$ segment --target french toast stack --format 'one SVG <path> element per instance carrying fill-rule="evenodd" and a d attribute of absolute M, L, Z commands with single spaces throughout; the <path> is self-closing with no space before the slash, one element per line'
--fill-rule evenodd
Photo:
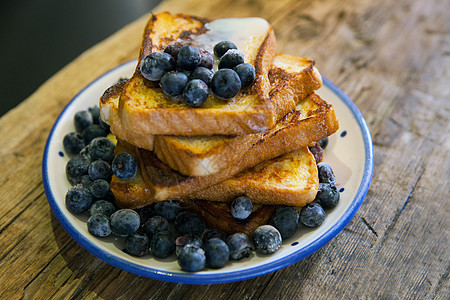
<path fill-rule="evenodd" d="M 265 19 L 255 18 L 209 20 L 181 14 L 175 15 L 164 12 L 151 17 L 145 29 L 137 67 L 130 80 L 122 80 L 105 91 L 100 100 L 101 115 L 118 139 L 116 153 L 128 152 L 137 159 L 139 167 L 137 175 L 130 179 L 120 179 L 114 176 L 111 185 L 118 207 L 135 208 L 142 207 L 158 201 L 179 200 L 185 205 L 201 213 L 208 225 L 230 232 L 240 231 L 250 233 L 258 226 L 266 222 L 275 206 L 290 206 L 301 207 L 313 201 L 318 190 L 318 178 L 316 162 L 308 147 L 337 131 L 339 126 L 332 106 L 313 92 L 322 85 L 322 79 L 312 60 L 276 53 L 276 43 L 274 31 Z M 245 62 L 254 66 L 255 78 L 252 84 L 240 90 L 238 94 L 230 99 L 224 100 L 210 93 L 206 101 L 199 107 L 191 107 L 181 101 L 172 99 L 162 92 L 158 84 L 145 78 L 140 69 L 143 59 L 152 52 L 161 51 L 171 44 L 192 45 L 212 53 L 214 45 L 223 40 L 232 41 L 244 55 Z M 254 204 L 254 213 L 245 221 L 232 220 L 228 203 L 240 195 L 246 195 Z M 217 59 L 213 70 L 217 70 Z"/>

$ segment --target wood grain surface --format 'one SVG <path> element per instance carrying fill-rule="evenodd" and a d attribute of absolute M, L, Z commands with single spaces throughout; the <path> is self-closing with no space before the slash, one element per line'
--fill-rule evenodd
<path fill-rule="evenodd" d="M 51 78 L 23 103 L 0 119 L 0 202 L 0 299 L 92 298 L 115 299 L 356 299 L 364 298 L 399 299 L 449 299 L 450 291 L 449 193 L 450 38 L 450 2 L 446 0 L 387 1 L 349 0 L 296 1 L 218 0 L 190 1 L 164 1 L 155 11 L 183 12 L 211 18 L 257 16 L 266 18 L 276 30 L 279 52 L 312 58 L 323 75 L 338 85 L 355 103 L 367 121 L 373 139 L 375 163 L 372 182 L 365 201 L 352 221 L 331 242 L 309 257 L 284 269 L 259 277 L 235 283 L 199 286 L 163 282 L 138 276 L 108 265 L 79 246 L 65 231 L 55 218 L 47 202 L 41 178 L 41 160 L 46 139 L 57 116 L 72 97 L 96 77 L 119 64 L 137 56 L 142 32 L 147 16 L 136 21 L 87 51 Z"/>

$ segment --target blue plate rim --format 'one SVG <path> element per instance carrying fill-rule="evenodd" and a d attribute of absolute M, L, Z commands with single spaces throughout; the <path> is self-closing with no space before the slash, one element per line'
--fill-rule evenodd
<path fill-rule="evenodd" d="M 228 272 L 220 274 L 208 274 L 167 272 L 135 264 L 110 254 L 96 246 L 73 227 L 58 206 L 50 186 L 48 165 L 50 145 L 55 131 L 61 119 L 65 112 L 77 98 L 98 81 L 112 72 L 131 63 L 136 63 L 136 58 L 113 68 L 91 82 L 76 95 L 62 110 L 51 129 L 44 150 L 42 164 L 42 173 L 44 189 L 50 206 L 57 219 L 69 235 L 86 250 L 107 263 L 113 266 L 138 275 L 164 281 L 191 284 L 214 284 L 240 281 L 263 275 L 283 268 L 299 261 L 309 256 L 325 245 L 343 229 L 355 215 L 362 203 L 368 191 L 373 172 L 373 149 L 371 136 L 366 122 L 356 106 L 344 92 L 327 78 L 322 76 L 324 85 L 340 98 L 349 109 L 355 118 L 362 132 L 365 150 L 365 163 L 363 177 L 356 194 L 351 204 L 336 224 L 312 242 L 290 255 L 260 266 L 248 268 L 244 270 Z"/>

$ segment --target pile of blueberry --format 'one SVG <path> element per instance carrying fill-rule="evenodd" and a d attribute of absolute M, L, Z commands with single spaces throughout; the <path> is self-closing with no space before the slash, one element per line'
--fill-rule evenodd
<path fill-rule="evenodd" d="M 199 107 L 205 102 L 208 97 L 210 89 L 218 98 L 225 99 L 230 99 L 236 96 L 242 88 L 249 86 L 254 81 L 255 75 L 255 69 L 253 65 L 244 62 L 244 54 L 237 49 L 236 45 L 229 41 L 222 41 L 215 45 L 214 50 L 214 54 L 219 61 L 217 71 L 213 72 L 214 60 L 213 55 L 204 49 L 198 49 L 191 45 L 172 44 L 165 47 L 163 51 L 155 51 L 143 58 L 140 66 L 140 70 L 143 77 L 153 82 L 158 82 L 163 93 L 173 99 L 181 99 L 188 105 L 194 107 Z"/>
<path fill-rule="evenodd" d="M 319 179 L 319 190 L 315 200 L 300 211 L 292 207 L 282 207 L 277 209 L 267 225 L 260 226 L 254 231 L 252 240 L 244 233 L 236 233 L 229 236 L 221 230 L 205 230 L 205 223 L 200 214 L 185 209 L 176 201 L 163 201 L 138 209 L 118 209 L 114 204 L 114 197 L 109 185 L 112 175 L 125 179 L 134 177 L 138 169 L 137 161 L 131 154 L 124 153 L 114 156 L 115 144 L 106 137 L 110 129 L 99 117 L 99 107 L 92 107 L 85 111 L 76 112 L 74 119 L 76 132 L 68 133 L 63 140 L 64 149 L 71 158 L 66 165 L 66 177 L 73 186 L 68 191 L 65 198 L 66 207 L 73 214 L 89 214 L 87 225 L 88 230 L 92 235 L 100 238 L 112 235 L 124 238 L 124 252 L 134 256 L 143 256 L 150 253 L 156 258 L 165 258 L 175 253 L 181 269 L 190 272 L 200 271 L 206 267 L 215 269 L 224 267 L 231 260 L 240 260 L 249 256 L 253 250 L 263 254 L 270 254 L 275 252 L 281 247 L 282 241 L 294 235 L 300 226 L 319 227 L 325 219 L 325 209 L 333 208 L 339 203 L 339 193 L 335 185 L 335 177 L 330 166 L 325 163 L 318 163 Z M 251 200 L 245 196 L 239 196 L 230 204 L 231 215 L 238 220 L 245 220 L 251 215 L 253 208 Z M 327 142 L 327 138 L 319 142 L 325 149 Z"/>
<path fill-rule="evenodd" d="M 120 178 L 130 178 L 135 176 L 138 167 L 136 159 L 128 153 L 122 153 L 114 157 L 115 143 L 106 137 L 110 132 L 109 126 L 101 120 L 98 105 L 85 110 L 77 112 L 74 117 L 75 132 L 67 133 L 63 139 L 63 145 L 67 154 L 71 157 L 66 165 L 66 176 L 72 186 L 66 194 L 65 201 L 67 209 L 75 215 L 89 211 L 91 216 L 88 221 L 88 229 L 94 235 L 100 237 L 108 236 L 116 227 L 114 222 L 111 230 L 110 220 L 116 211 L 114 204 L 114 196 L 110 188 L 110 181 L 113 174 Z M 121 212 L 115 216 L 123 216 Z"/>

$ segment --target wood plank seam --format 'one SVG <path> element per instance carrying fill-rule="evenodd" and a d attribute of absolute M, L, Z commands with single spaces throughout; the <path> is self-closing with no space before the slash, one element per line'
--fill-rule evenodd
<path fill-rule="evenodd" d="M 383 247 L 384 244 L 389 237 L 389 235 L 394 228 L 400 216 L 403 212 L 408 204 L 413 193 L 421 178 L 425 171 L 425 168 L 421 168 L 421 172 L 420 172 L 418 177 L 412 186 L 404 202 L 403 203 L 401 208 L 397 211 L 392 220 L 389 224 L 386 230 L 383 234 L 379 242 L 376 246 L 376 248 L 375 253 L 379 253 Z"/>
<path fill-rule="evenodd" d="M 23 293 L 21 294 L 25 295 L 25 293 L 29 285 L 30 285 L 46 270 L 48 266 L 52 264 L 53 260 L 59 255 L 60 255 L 60 252 L 56 252 L 54 256 L 50 259 L 46 265 L 42 267 L 42 269 L 38 271 L 34 277 L 25 285 L 22 291 Z M 56 294 L 57 290 L 56 289 L 52 295 L 46 295 L 50 297 L 50 296 L 54 296 Z"/>
<path fill-rule="evenodd" d="M 263 287 L 265 288 L 262 288 L 259 294 L 256 298 L 257 299 L 261 299 L 262 296 L 270 284 L 271 281 L 274 280 L 276 274 L 280 272 L 277 271 L 274 272 L 270 273 L 269 272 L 270 277 L 267 281 L 267 284 Z M 279 271 L 281 272 L 283 271 Z"/>
<path fill-rule="evenodd" d="M 376 231 L 369 223 L 364 217 L 359 218 L 361 219 L 362 223 L 366 226 L 368 230 L 378 238 L 378 233 Z"/>
<path fill-rule="evenodd" d="M 97 261 L 99 265 L 103 265 L 107 268 L 115 268 L 105 262 L 92 254 L 80 246 L 81 251 L 78 252 L 66 266 L 72 271 L 73 275 L 69 277 L 66 281 L 71 280 L 73 276 L 79 278 L 79 282 L 76 288 L 72 293 L 70 297 L 73 298 L 85 298 L 85 292 L 92 291 L 91 286 L 95 278 L 97 278 L 97 273 L 101 271 L 104 268 L 97 267 L 94 271 L 90 273 L 85 271 L 84 268 L 89 268 L 89 263 L 84 263 L 85 259 L 79 257 L 87 254 L 92 262 Z M 82 261 L 81 268 L 73 270 L 69 267 L 70 263 L 75 263 Z M 112 280 L 115 280 L 120 277 L 121 274 L 131 274 L 121 269 L 117 269 L 119 272 L 117 276 Z M 132 276 L 136 280 L 142 277 L 135 276 L 133 273 Z M 133 286 L 132 282 L 129 287 Z"/>
<path fill-rule="evenodd" d="M 445 282 L 448 281 L 449 276 L 450 272 L 450 264 L 448 264 L 446 269 L 444 273 L 440 276 L 438 281 L 436 285 L 432 291 L 430 295 L 431 300 L 436 298 L 438 293 L 442 287 L 443 287 Z"/>
<path fill-rule="evenodd" d="M 123 271 L 118 269 L 119 271 L 115 277 L 111 278 L 111 280 L 106 284 L 105 285 L 103 289 L 99 290 L 98 295 L 101 295 L 109 286 L 111 284 L 116 280 L 119 278 L 121 273 L 125 271 Z M 106 264 L 111 268 L 116 268 L 112 266 L 104 262 Z"/>

